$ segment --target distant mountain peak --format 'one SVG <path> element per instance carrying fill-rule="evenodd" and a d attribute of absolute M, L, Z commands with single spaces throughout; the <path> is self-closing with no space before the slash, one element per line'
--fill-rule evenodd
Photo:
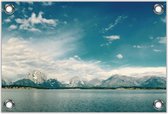
<path fill-rule="evenodd" d="M 76 76 L 72 78 L 71 77 L 69 84 L 70 87 L 81 87 L 86 86 L 86 84 L 87 80 L 83 78 Z"/>
<path fill-rule="evenodd" d="M 47 79 L 44 73 L 40 72 L 41 71 L 34 70 L 27 75 L 27 78 L 20 79 L 16 81 L 9 83 L 7 83 L 2 77 L 2 86 L 8 86 L 31 87 L 45 88 L 49 89 L 66 88 L 64 87 L 73 88 L 75 87 L 80 88 L 90 88 L 94 87 L 113 88 L 118 88 L 123 87 L 130 88 L 134 87 L 141 88 L 166 88 L 166 77 L 153 76 L 137 77 L 132 77 L 121 75 L 113 75 L 108 78 L 104 80 L 103 80 L 96 78 L 89 80 L 89 81 L 81 77 L 77 76 L 71 78 L 68 84 L 67 83 L 63 83 L 59 81 L 56 79 Z"/>
<path fill-rule="evenodd" d="M 41 83 L 47 80 L 47 76 L 46 78 L 45 74 L 38 70 L 33 70 L 33 71 L 28 73 L 27 78 L 34 82 L 35 83 Z"/>
<path fill-rule="evenodd" d="M 94 86 L 100 86 L 102 82 L 102 80 L 97 78 L 95 78 L 89 81 L 90 86 L 91 85 Z"/>

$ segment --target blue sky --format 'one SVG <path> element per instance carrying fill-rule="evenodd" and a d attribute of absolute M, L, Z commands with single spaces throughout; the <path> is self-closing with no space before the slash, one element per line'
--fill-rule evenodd
<path fill-rule="evenodd" d="M 84 2 L 28 2 L 30 3 L 21 2 L 11 3 L 15 6 L 16 12 L 12 15 L 8 15 L 3 12 L 2 15 L 2 38 L 4 46 L 20 43 L 30 47 L 35 50 L 39 53 L 45 53 L 52 61 L 63 60 L 68 60 L 71 58 L 84 62 L 94 63 L 99 65 L 104 68 L 109 69 L 132 67 L 166 67 L 166 11 L 161 15 L 156 15 L 153 11 L 153 6 L 157 3 L 153 2 Z M 36 66 L 35 62 L 31 62 L 27 63 L 32 66 Z M 165 3 L 159 3 L 162 4 L 165 8 Z M 10 32 L 10 34 L 6 34 L 6 32 Z M 4 1 L 3 5 L 7 4 Z M 42 59 L 38 57 L 37 59 Z M 18 50 L 20 49 L 18 46 Z"/>

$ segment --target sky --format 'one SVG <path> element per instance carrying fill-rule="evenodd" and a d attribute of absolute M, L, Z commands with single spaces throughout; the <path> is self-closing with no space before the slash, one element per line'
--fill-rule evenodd
<path fill-rule="evenodd" d="M 44 73 L 49 78 L 55 78 L 64 81 L 66 81 L 76 76 L 90 80 L 96 78 L 105 79 L 115 74 L 131 76 L 166 76 L 166 11 L 162 15 L 158 15 L 153 12 L 153 6 L 158 3 L 154 2 L 3 2 L 2 7 L 6 4 L 13 4 L 15 8 L 15 12 L 11 15 L 2 12 L 2 76 L 14 80 L 21 78 L 33 70 L 38 70 Z M 165 2 L 159 2 L 165 7 Z"/>

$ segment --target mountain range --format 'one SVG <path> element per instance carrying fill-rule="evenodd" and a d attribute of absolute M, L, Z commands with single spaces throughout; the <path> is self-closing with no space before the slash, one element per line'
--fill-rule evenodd
<path fill-rule="evenodd" d="M 26 87 L 41 88 L 52 89 L 71 88 L 152 88 L 165 89 L 166 87 L 166 77 L 154 76 L 147 76 L 139 78 L 140 77 L 132 77 L 121 75 L 113 75 L 108 78 L 104 80 L 97 79 L 97 78 L 90 80 L 89 81 L 80 77 L 74 77 L 70 79 L 69 83 L 64 83 L 55 79 L 47 79 L 47 78 L 44 74 L 39 71 L 34 71 L 30 73 L 25 78 L 21 79 L 11 82 L 6 82 L 5 79 L 2 79 L 2 87 Z"/>

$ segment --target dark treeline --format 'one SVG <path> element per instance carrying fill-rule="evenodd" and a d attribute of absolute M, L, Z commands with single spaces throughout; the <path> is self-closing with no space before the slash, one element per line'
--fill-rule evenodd
<path fill-rule="evenodd" d="M 28 88 L 43 89 L 165 89 L 167 88 L 155 87 L 156 88 L 152 87 L 65 87 L 51 88 L 38 86 L 34 87 L 35 86 L 27 86 L 13 85 L 5 85 L 7 86 L 2 86 L 2 88 Z"/>

